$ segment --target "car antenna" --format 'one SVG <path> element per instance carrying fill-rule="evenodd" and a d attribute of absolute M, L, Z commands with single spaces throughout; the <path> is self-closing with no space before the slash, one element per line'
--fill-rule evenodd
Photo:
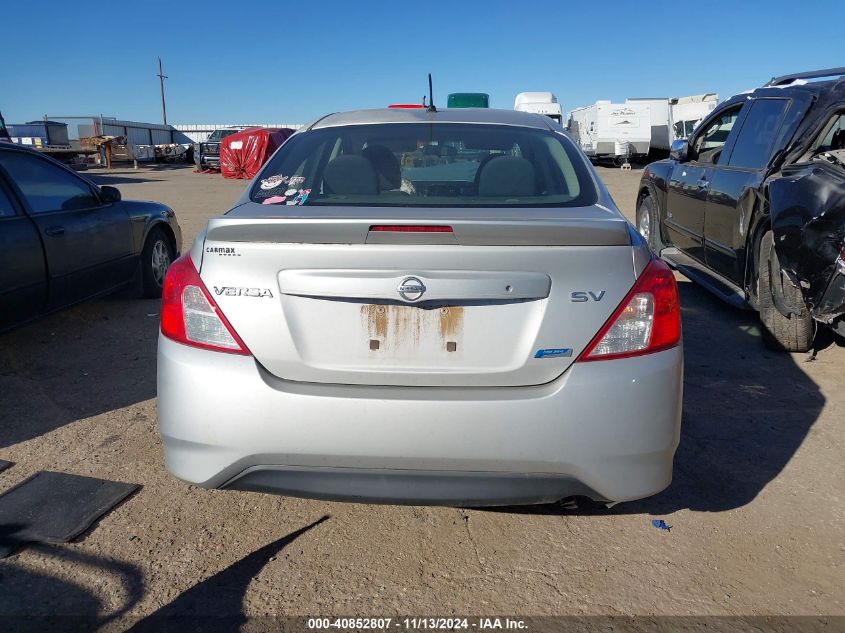
<path fill-rule="evenodd" d="M 433 102 L 433 98 L 432 79 L 431 73 L 428 74 L 429 94 L 429 104 L 427 108 L 427 112 L 438 112 Z"/>

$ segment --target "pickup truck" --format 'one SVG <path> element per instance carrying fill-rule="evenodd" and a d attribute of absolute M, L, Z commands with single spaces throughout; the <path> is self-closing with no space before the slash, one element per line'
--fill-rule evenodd
<path fill-rule="evenodd" d="M 220 163 L 220 142 L 226 137 L 241 131 L 246 128 L 238 126 L 233 128 L 214 130 L 206 140 L 195 144 L 194 149 L 194 161 L 198 169 L 201 171 L 205 169 L 219 169 Z"/>
<path fill-rule="evenodd" d="M 0 143 L 0 332 L 76 303 L 129 287 L 142 297 L 153 298 L 161 296 L 166 271 L 181 249 L 181 231 L 173 210 L 160 203 L 122 200 L 118 189 L 108 186 L 99 186 L 61 163 L 30 149 L 9 143 Z"/>

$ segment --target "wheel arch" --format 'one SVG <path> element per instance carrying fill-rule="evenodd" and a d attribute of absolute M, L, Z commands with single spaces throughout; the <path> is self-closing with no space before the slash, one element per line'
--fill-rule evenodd
<path fill-rule="evenodd" d="M 759 310 L 758 284 L 760 247 L 763 236 L 771 229 L 771 221 L 768 203 L 766 197 L 760 197 L 760 207 L 756 208 L 749 225 L 746 246 L 746 256 L 744 282 L 745 290 L 750 304 L 755 310 Z"/>
<path fill-rule="evenodd" d="M 655 226 L 651 229 L 657 231 L 657 236 L 659 243 L 665 246 L 669 244 L 666 238 L 666 233 L 664 229 L 664 220 L 665 206 L 664 201 L 657 188 L 650 181 L 642 181 L 637 194 L 636 202 L 635 217 L 635 225 L 637 221 L 636 215 L 639 210 L 640 203 L 648 196 L 654 201 L 655 215 Z"/>
<path fill-rule="evenodd" d="M 172 248 L 174 254 L 179 255 L 179 251 L 175 234 L 171 226 L 165 220 L 152 220 L 147 226 L 144 235 L 141 246 L 141 253 L 150 236 L 157 229 L 162 230 L 167 238 Z"/>

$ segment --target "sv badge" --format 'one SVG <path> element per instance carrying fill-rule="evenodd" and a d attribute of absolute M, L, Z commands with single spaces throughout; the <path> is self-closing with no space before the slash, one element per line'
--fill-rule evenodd
<path fill-rule="evenodd" d="M 587 302 L 592 300 L 597 302 L 602 300 L 606 293 L 605 289 L 597 292 L 591 291 L 580 291 L 572 292 L 570 296 L 572 302 Z"/>

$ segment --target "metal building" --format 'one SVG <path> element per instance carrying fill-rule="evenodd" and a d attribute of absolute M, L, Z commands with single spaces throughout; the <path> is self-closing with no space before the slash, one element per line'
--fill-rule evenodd
<path fill-rule="evenodd" d="M 93 116 L 45 116 L 45 119 L 66 123 L 68 127 L 68 136 L 72 145 L 74 140 L 78 141 L 80 138 L 105 135 L 106 136 L 125 136 L 131 144 L 138 145 L 188 144 L 192 142 L 190 138 L 180 132 L 170 125 L 123 120 L 99 115 Z"/>
<path fill-rule="evenodd" d="M 248 127 L 279 128 L 290 128 L 296 130 L 302 127 L 302 124 L 280 123 L 261 123 L 259 124 L 178 124 L 173 126 L 176 130 L 194 142 L 200 142 L 205 141 L 212 132 L 219 129 L 226 129 Z"/>
<path fill-rule="evenodd" d="M 101 123 L 102 134 L 109 136 L 125 136 L 130 143 L 137 145 L 158 145 L 176 143 L 191 143 L 190 139 L 169 125 L 137 122 L 113 119 L 103 119 Z"/>

